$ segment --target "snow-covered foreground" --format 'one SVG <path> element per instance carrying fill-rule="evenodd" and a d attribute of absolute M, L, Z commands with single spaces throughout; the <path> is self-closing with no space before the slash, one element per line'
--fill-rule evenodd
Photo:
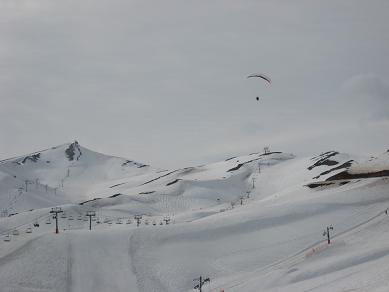
<path fill-rule="evenodd" d="M 2 285 L 2 291 L 128 291 L 128 287 L 137 287 L 136 286 L 136 279 L 132 272 L 131 259 L 129 252 L 129 231 L 111 230 L 89 232 L 83 231 L 69 231 L 56 235 L 52 233 L 37 236 L 27 239 L 24 243 L 1 259 L 0 281 Z M 132 289 L 137 292 L 136 288 Z"/>
<path fill-rule="evenodd" d="M 155 283 L 145 278 L 146 291 L 153 291 L 159 287 L 165 287 L 165 291 L 190 291 L 192 279 L 201 274 L 209 276 L 214 280 L 210 286 L 215 290 L 223 288 L 227 291 L 238 283 L 258 278 L 265 273 L 274 272 L 280 269 L 286 269 L 285 273 L 293 269 L 293 264 L 296 257 L 289 259 L 290 255 L 298 254 L 297 260 L 304 260 L 306 255 L 314 248 L 320 247 L 323 243 L 322 233 L 324 228 L 332 223 L 335 229 L 335 234 L 339 234 L 355 227 L 382 212 L 385 206 L 389 206 L 387 190 L 387 181 L 374 190 L 375 194 L 370 200 L 362 197 L 372 191 L 368 185 L 359 192 L 348 192 L 327 194 L 323 197 L 311 198 L 312 194 L 302 196 L 295 202 L 284 203 L 277 199 L 256 202 L 249 206 L 243 207 L 222 215 L 208 217 L 189 224 L 177 225 L 162 233 L 149 233 L 143 232 L 139 239 L 138 256 L 144 269 L 144 274 L 148 271 L 153 271 L 163 279 L 162 283 Z M 284 274 L 269 284 L 259 281 L 254 281 L 255 284 L 249 287 L 231 289 L 231 291 L 260 291 L 264 288 L 277 287 L 285 281 Z M 285 264 L 273 265 L 285 259 L 289 260 Z M 327 262 L 326 268 L 331 271 L 332 262 Z M 366 239 L 375 240 L 368 232 Z M 177 279 L 176 274 L 183 274 L 184 277 Z M 312 273 L 307 278 L 314 277 L 319 274 Z M 160 267 L 155 267 L 155 263 L 160 263 Z M 310 258 L 317 257 L 315 252 Z M 288 286 L 283 291 L 290 291 Z M 146 259 L 151 258 L 150 264 Z M 338 244 L 336 239 L 333 244 Z M 381 247 L 386 245 L 382 242 Z M 369 246 L 368 240 L 365 244 Z"/>
<path fill-rule="evenodd" d="M 88 159 L 66 160 L 61 153 L 72 146 L 66 145 L 42 153 L 39 157 L 51 157 L 51 164 L 29 164 L 25 169 L 13 159 L 0 163 L 0 199 L 16 210 L 18 214 L 0 219 L 0 275 L 1 291 L 193 291 L 194 279 L 200 276 L 211 278 L 202 291 L 389 291 L 389 216 L 385 212 L 389 205 L 389 177 L 385 175 L 389 167 L 389 152 L 366 161 L 335 152 L 328 152 L 313 158 L 298 157 L 278 152 L 266 154 L 255 153 L 212 164 L 169 171 L 156 169 L 126 160 L 96 154 L 80 146 L 76 152 L 85 153 Z M 37 180 L 53 187 L 64 174 L 66 178 L 65 186 L 58 189 L 58 195 L 44 201 L 39 209 L 35 207 L 41 203 L 35 197 L 49 195 L 39 184 L 31 185 L 37 188 L 20 195 L 26 199 L 7 201 L 7 193 L 12 192 L 25 180 Z M 59 205 L 66 212 L 59 217 L 60 234 L 54 234 L 54 222 L 49 213 L 51 206 L 58 206 L 59 199 L 65 201 Z M 92 222 L 92 231 L 88 230 L 89 224 L 85 217 L 86 211 L 95 211 L 98 219 Z M 331 231 L 332 243 L 328 245 L 322 231 L 331 225 L 335 228 Z M 133 215 L 143 215 L 139 228 L 135 223 Z M 68 171 L 71 165 L 79 174 L 73 177 Z M 74 190 L 83 191 L 78 200 Z M 17 229 L 20 235 L 11 235 Z M 23 162 L 24 156 L 15 160 Z M 30 226 L 32 233 L 25 233 Z M 14 183 L 20 177 L 22 182 Z"/>

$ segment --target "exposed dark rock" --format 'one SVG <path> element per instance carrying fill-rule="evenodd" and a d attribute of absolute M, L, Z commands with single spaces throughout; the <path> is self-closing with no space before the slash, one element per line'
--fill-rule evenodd
<path fill-rule="evenodd" d="M 312 165 L 308 167 L 308 170 L 311 170 L 316 167 L 324 165 L 330 166 L 338 164 L 339 162 L 329 159 L 329 158 L 338 154 L 340 153 L 333 151 L 328 152 L 324 153 L 314 159 L 319 159 Z"/>
<path fill-rule="evenodd" d="M 243 163 L 241 163 L 234 167 L 226 171 L 229 172 L 235 171 L 239 169 L 244 165 L 250 163 L 254 161 L 259 160 L 259 158 L 251 160 L 250 160 Z"/>
<path fill-rule="evenodd" d="M 149 166 L 149 165 L 139 163 L 134 161 L 128 160 L 127 160 L 120 166 L 127 166 L 131 164 L 132 164 L 136 166 L 138 167 L 136 168 L 141 168 Z"/>
<path fill-rule="evenodd" d="M 343 181 L 338 184 L 340 185 L 344 185 L 349 183 L 351 181 Z"/>
<path fill-rule="evenodd" d="M 76 161 L 77 159 L 78 161 L 82 154 L 80 147 L 77 141 L 73 142 L 75 143 L 70 144 L 68 148 L 65 151 L 67 157 L 69 161 L 73 161 L 76 157 Z"/>
<path fill-rule="evenodd" d="M 168 173 L 158 177 L 145 182 L 146 183 L 141 184 L 144 185 L 145 185 L 155 181 L 159 179 L 167 176 L 180 170 L 177 170 L 179 169 L 172 171 Z"/>
<path fill-rule="evenodd" d="M 109 188 L 113 188 L 124 184 L 126 183 L 118 183 L 120 184 L 116 184 L 109 187 Z"/>
<path fill-rule="evenodd" d="M 262 154 L 261 155 L 261 156 L 265 156 L 273 154 L 279 154 L 283 152 L 275 151 L 273 152 L 269 152 Z"/>
<path fill-rule="evenodd" d="M 156 192 L 154 191 L 147 191 L 143 192 L 138 193 L 140 194 L 151 194 Z"/>
<path fill-rule="evenodd" d="M 274 152 L 269 152 L 260 154 L 260 156 L 268 155 L 273 154 L 279 154 L 283 152 L 276 151 L 272 151 Z M 252 153 L 248 154 L 250 155 L 257 155 L 260 153 L 258 152 L 254 152 Z"/>
<path fill-rule="evenodd" d="M 32 155 L 27 156 L 20 162 L 17 163 L 19 164 L 25 164 L 27 161 L 36 162 L 39 160 L 41 153 L 37 153 Z"/>
<path fill-rule="evenodd" d="M 322 158 L 327 155 L 332 153 L 336 151 L 330 151 L 322 153 L 319 155 L 311 158 L 311 160 L 317 160 Z"/>
<path fill-rule="evenodd" d="M 354 174 L 350 173 L 346 170 L 337 174 L 326 179 L 326 181 L 343 180 L 354 179 L 367 178 L 382 177 L 389 176 L 389 170 L 385 170 L 374 172 L 360 173 L 356 173 Z"/>
<path fill-rule="evenodd" d="M 273 154 L 279 154 L 283 152 L 268 152 L 270 153 L 265 153 L 260 155 L 260 157 L 254 159 L 241 163 L 234 167 L 226 171 L 229 172 L 235 171 L 239 169 L 244 165 L 250 163 L 254 161 L 260 160 L 262 156 L 265 156 Z"/>
<path fill-rule="evenodd" d="M 224 161 L 228 161 L 233 159 L 237 157 L 235 156 L 233 157 L 228 158 Z"/>
<path fill-rule="evenodd" d="M 174 184 L 180 181 L 182 179 L 177 179 L 173 181 L 166 184 L 166 186 L 169 186 Z"/>
<path fill-rule="evenodd" d="M 352 164 L 353 160 L 350 160 L 346 162 L 341 165 L 338 166 L 330 169 L 321 173 L 317 176 L 312 179 L 316 179 L 323 175 L 325 175 L 336 170 L 342 169 L 345 168 L 349 168 Z"/>
<path fill-rule="evenodd" d="M 241 164 L 239 164 L 236 166 L 226 171 L 229 172 L 235 171 L 241 168 L 245 163 L 240 163 Z M 247 162 L 246 163 L 251 162 L 254 160 L 251 160 Z"/>
<path fill-rule="evenodd" d="M 335 183 L 321 182 L 314 182 L 316 183 L 312 183 L 305 185 L 310 188 L 315 188 L 323 186 L 327 186 L 332 185 Z"/>
<path fill-rule="evenodd" d="M 90 200 L 89 200 L 79 203 L 79 205 L 83 205 L 90 202 L 96 201 L 102 199 L 100 198 L 95 198 Z"/>
<path fill-rule="evenodd" d="M 126 160 L 124 163 L 123 162 L 121 166 L 127 166 L 129 164 L 133 162 L 130 160 Z"/>
<path fill-rule="evenodd" d="M 114 198 L 118 196 L 122 195 L 124 194 L 118 193 L 110 196 L 108 197 L 110 198 Z"/>

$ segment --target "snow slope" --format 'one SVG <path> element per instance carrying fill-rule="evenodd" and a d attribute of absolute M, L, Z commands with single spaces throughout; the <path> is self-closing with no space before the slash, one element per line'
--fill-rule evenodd
<path fill-rule="evenodd" d="M 70 160 L 65 151 L 75 143 L 40 152 L 39 162 L 23 161 L 26 156 L 3 161 L 0 165 L 0 190 L 8 190 L 15 186 L 13 179 L 33 178 L 35 174 L 42 183 L 54 186 L 73 164 L 68 180 L 57 196 L 67 202 L 44 201 L 32 200 L 38 208 L 0 219 L 0 229 L 3 239 L 10 233 L 11 241 L 0 241 L 0 282 L 4 291 L 193 291 L 194 279 L 200 276 L 210 277 L 211 283 L 204 286 L 204 291 L 329 291 L 387 291 L 389 287 L 389 252 L 386 246 L 389 239 L 386 210 L 389 206 L 389 176 L 384 175 L 389 168 L 389 151 L 374 158 L 365 159 L 331 151 L 312 157 L 299 157 L 279 152 L 250 154 L 211 164 L 174 170 L 159 170 L 137 163 L 122 166 L 127 160 L 95 153 L 80 146 L 74 157 L 82 153 L 78 161 Z M 59 218 L 60 234 L 54 234 L 54 224 L 49 212 L 52 205 L 60 205 L 66 214 Z M 328 245 L 322 233 L 330 225 L 334 227 L 332 244 Z M 85 216 L 87 211 L 95 211 L 98 218 L 92 222 L 91 232 Z M 134 214 L 143 216 L 139 228 L 134 223 Z M 3 202 L 9 203 L 5 194 L 0 192 Z M 35 195 L 44 197 L 45 193 L 38 189 Z M 18 229 L 21 235 L 11 235 L 14 229 Z M 28 227 L 32 227 L 33 233 L 25 233 Z M 43 162 L 47 159 L 51 160 L 50 167 Z M 39 227 L 33 227 L 32 223 L 39 223 Z"/>
<path fill-rule="evenodd" d="M 121 158 L 109 156 L 92 151 L 81 146 L 76 141 L 73 143 L 65 144 L 41 151 L 18 157 L 1 161 L 0 164 L 0 204 L 3 206 L 9 204 L 8 208 L 14 212 L 23 211 L 34 208 L 51 206 L 66 203 L 82 201 L 94 196 L 93 192 L 96 186 L 105 182 L 124 177 L 139 175 L 149 171 L 150 167 L 140 163 Z"/>

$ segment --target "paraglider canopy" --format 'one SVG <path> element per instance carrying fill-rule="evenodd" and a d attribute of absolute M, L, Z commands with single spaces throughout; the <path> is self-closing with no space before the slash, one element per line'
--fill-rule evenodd
<path fill-rule="evenodd" d="M 252 74 L 246 77 L 249 78 L 260 78 L 266 81 L 270 84 L 271 84 L 271 79 L 265 75 L 263 74 Z"/>

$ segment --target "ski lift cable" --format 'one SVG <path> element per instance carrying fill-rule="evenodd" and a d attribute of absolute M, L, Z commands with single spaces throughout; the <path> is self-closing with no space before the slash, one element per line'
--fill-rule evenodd
<path fill-rule="evenodd" d="M 4 235 L 5 233 L 9 233 L 11 231 L 15 229 L 17 229 L 27 226 L 31 224 L 31 221 L 28 221 L 30 222 L 26 222 L 15 226 L 13 226 L 9 228 L 5 231 L 0 232 L 0 235 Z M 40 216 L 39 216 L 35 219 L 34 220 L 34 221 L 38 219 L 41 220 L 42 220 L 46 219 L 52 215 L 48 214 L 50 215 L 45 214 Z"/>

